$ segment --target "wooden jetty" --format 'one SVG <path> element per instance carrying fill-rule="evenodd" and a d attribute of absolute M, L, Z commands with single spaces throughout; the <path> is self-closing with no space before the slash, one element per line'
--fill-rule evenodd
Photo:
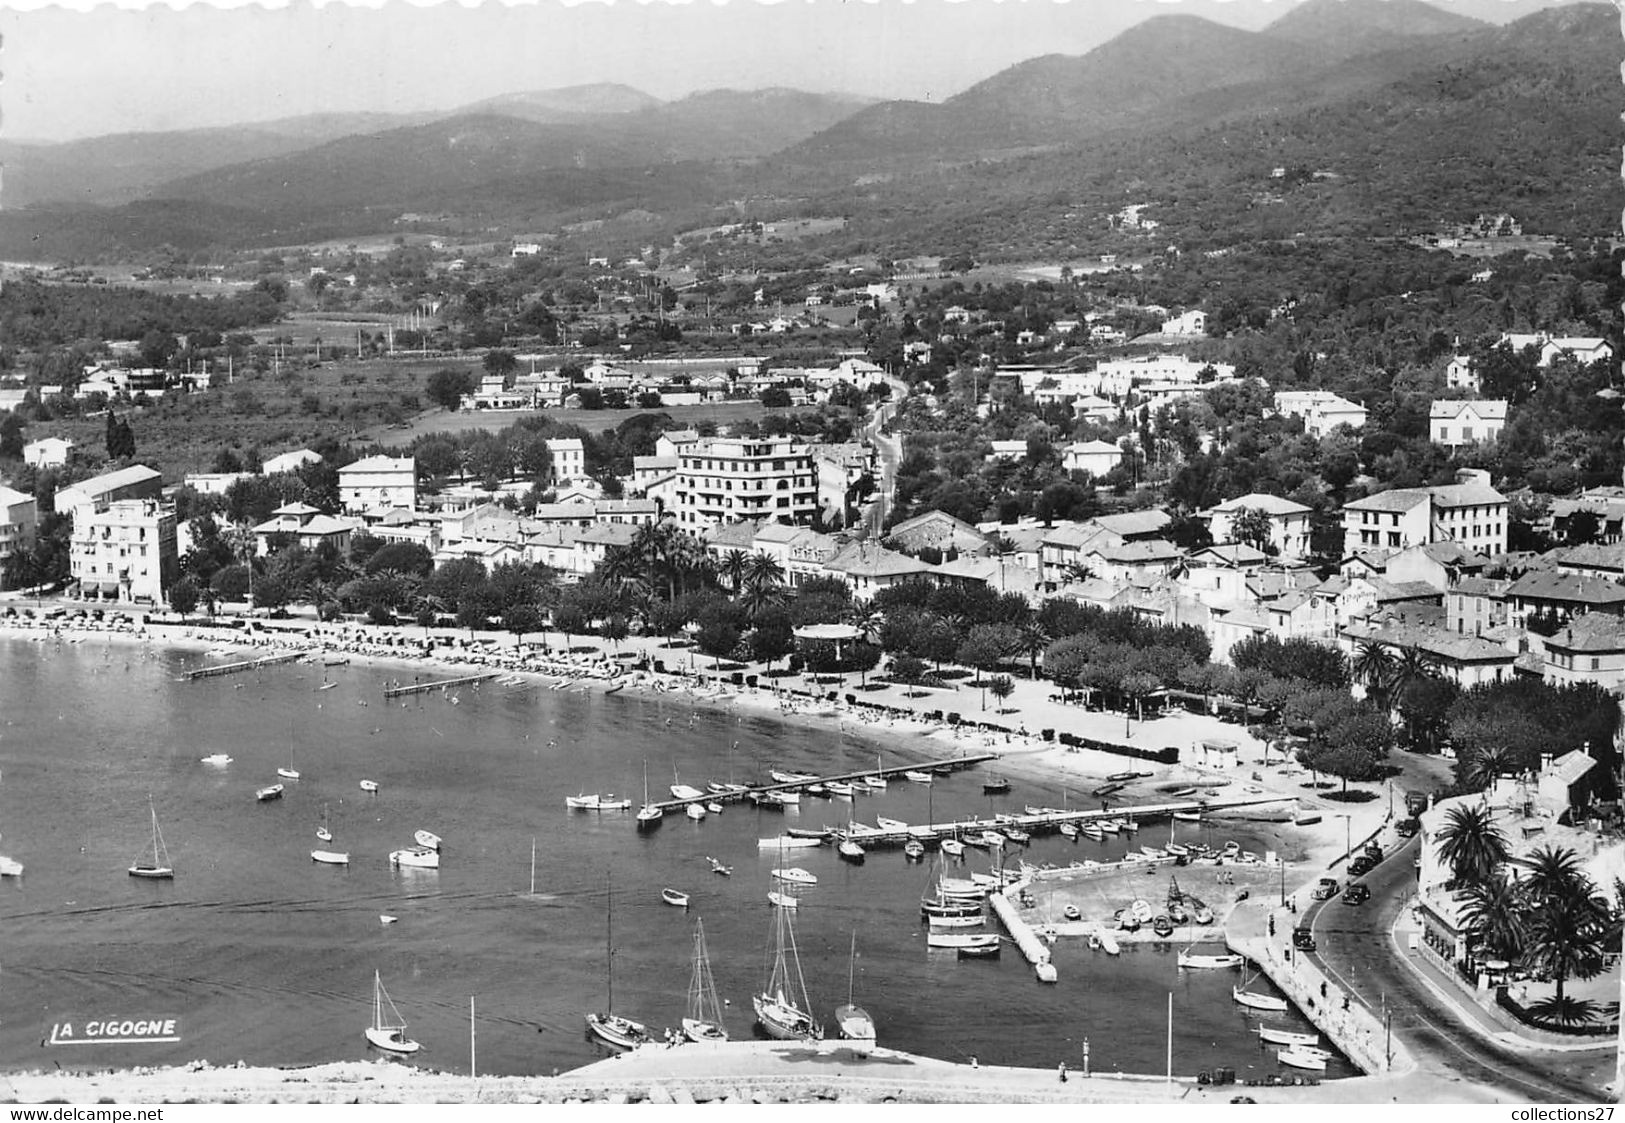
<path fill-rule="evenodd" d="M 847 782 L 872 777 L 886 778 L 899 777 L 909 771 L 962 770 L 1000 757 L 996 752 L 963 755 L 936 761 L 911 763 L 888 767 L 876 768 L 793 781 L 751 786 L 742 791 L 721 793 L 706 793 L 697 798 L 651 801 L 651 805 L 665 812 L 685 809 L 689 803 L 734 802 L 767 793 L 805 789 L 814 784 L 833 782 Z"/>
<path fill-rule="evenodd" d="M 383 695 L 387 699 L 475 683 L 491 679 L 504 672 L 490 671 L 447 679 L 386 688 Z"/>
<path fill-rule="evenodd" d="M 293 652 L 265 656 L 259 658 L 205 667 L 187 671 L 185 677 L 189 680 L 194 680 L 232 674 L 295 661 L 304 657 L 302 652 Z"/>

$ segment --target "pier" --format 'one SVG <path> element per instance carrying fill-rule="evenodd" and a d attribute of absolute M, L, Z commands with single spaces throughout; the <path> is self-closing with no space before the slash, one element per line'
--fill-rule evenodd
<path fill-rule="evenodd" d="M 480 682 L 497 677 L 498 671 L 480 673 L 403 686 L 389 687 L 384 690 L 384 698 L 391 699 L 407 695 L 422 693 Z"/>
<path fill-rule="evenodd" d="M 195 669 L 186 672 L 186 679 L 195 680 L 249 671 L 264 667 L 293 662 L 303 658 L 303 653 L 293 652 L 260 657 L 256 659 L 240 661 Z"/>
<path fill-rule="evenodd" d="M 997 891 L 989 894 L 988 902 L 993 912 L 1009 933 L 1011 939 L 1033 967 L 1040 981 L 1052 983 L 1058 980 L 1048 947 L 1019 914 L 1018 910 L 1010 903 L 1005 891 Z M 1010 888 L 1019 892 L 1024 882 Z"/>
<path fill-rule="evenodd" d="M 740 791 L 708 793 L 693 798 L 650 801 L 650 805 L 659 808 L 662 812 L 684 810 L 690 803 L 733 802 L 765 794 L 786 791 L 801 791 L 815 784 L 858 781 L 871 777 L 886 779 L 900 778 L 907 772 L 959 771 L 999 757 L 998 753 L 981 753 L 959 756 L 942 760 L 860 770 L 848 773 L 761 785 L 751 785 Z"/>

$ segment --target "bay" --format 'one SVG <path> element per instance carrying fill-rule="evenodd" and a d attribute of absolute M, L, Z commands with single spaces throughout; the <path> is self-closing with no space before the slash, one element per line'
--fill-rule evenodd
<path fill-rule="evenodd" d="M 365 1056 L 375 968 L 424 1048 L 415 1064 L 467 1072 L 469 996 L 477 1001 L 479 1070 L 499 1074 L 552 1074 L 605 1055 L 584 1033 L 582 1015 L 606 1005 L 606 936 L 613 893 L 615 1011 L 661 1030 L 684 1015 L 693 921 L 703 917 L 725 1020 L 734 1038 L 751 1036 L 751 996 L 767 975 L 772 928 L 769 871 L 782 857 L 756 843 L 788 826 L 841 826 L 848 818 L 947 819 L 1063 802 L 1062 788 L 1018 782 L 1010 795 L 988 800 L 975 770 L 925 786 L 901 783 L 855 804 L 804 797 L 799 812 L 770 813 L 735 805 L 698 823 L 672 814 L 653 832 L 636 832 L 631 813 L 573 813 L 563 800 L 584 790 L 642 798 L 644 766 L 657 799 L 673 781 L 754 780 L 773 767 L 831 774 L 873 766 L 877 746 L 835 729 L 810 729 L 664 697 L 484 685 L 384 701 L 386 683 L 440 677 L 428 667 L 287 665 L 193 682 L 180 680 L 202 653 L 142 644 L 0 638 L 0 851 L 26 864 L 24 878 L 0 880 L 0 1067 L 96 1067 L 189 1062 L 304 1065 Z M 846 999 L 849 939 L 858 933 L 854 999 L 876 1017 L 881 1045 L 952 1060 L 1078 1069 L 1087 1038 L 1095 1072 L 1163 1072 L 1171 992 L 1175 1073 L 1232 1066 L 1241 1078 L 1280 1071 L 1228 994 L 1235 972 L 1178 971 L 1171 945 L 1130 947 L 1113 960 L 1073 939 L 1055 944 L 1058 985 L 1041 986 L 1014 947 L 998 960 L 966 961 L 927 948 L 917 905 L 930 869 L 883 850 L 854 867 L 826 847 L 789 857 L 818 876 L 793 919 L 804 975 L 820 1020 Z M 42 1046 L 62 1020 L 179 1017 L 179 1045 Z M 173 883 L 137 881 L 124 871 L 149 842 L 149 794 L 177 872 Z M 1138 842 L 1072 843 L 1053 835 L 1020 849 L 1034 863 L 1113 857 Z M 424 828 L 444 838 L 440 871 L 391 870 L 387 856 Z M 257 803 L 253 794 L 291 763 L 302 774 L 280 801 Z M 312 864 L 316 847 L 350 852 L 348 868 Z M 664 886 L 691 894 L 688 911 L 661 902 Z M 916 759 L 947 755 L 938 743 L 921 741 Z M 734 867 L 731 878 L 711 873 L 708 855 Z M 235 759 L 223 769 L 199 761 L 220 751 Z M 988 857 L 973 853 L 962 869 L 988 870 Z M 325 807 L 334 843 L 316 840 Z M 536 847 L 536 896 L 530 894 L 532 838 Z M 1353 1072 L 1334 1059 L 1329 1076 Z"/>

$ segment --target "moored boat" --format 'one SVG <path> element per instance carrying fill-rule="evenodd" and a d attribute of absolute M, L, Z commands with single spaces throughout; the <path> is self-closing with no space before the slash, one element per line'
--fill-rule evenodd
<path fill-rule="evenodd" d="M 775 912 L 775 954 L 773 966 L 763 990 L 753 996 L 753 1006 L 759 1023 L 770 1036 L 782 1040 L 816 1041 L 822 1039 L 823 1031 L 808 1012 L 810 1008 L 795 946 L 789 908 L 777 908 Z"/>
<path fill-rule="evenodd" d="M 134 863 L 130 866 L 128 871 L 131 876 L 150 879 L 173 880 L 174 872 L 156 818 L 156 813 L 149 797 L 149 809 L 151 813 L 151 832 L 150 853 L 146 852 Z"/>
<path fill-rule="evenodd" d="M 427 830 L 417 830 L 413 836 L 418 845 L 427 849 L 436 851 L 440 850 L 442 842 L 441 837 Z"/>
<path fill-rule="evenodd" d="M 689 988 L 687 1013 L 681 1020 L 682 1033 L 691 1041 L 727 1041 L 729 1036 L 722 1022 L 721 1007 L 717 996 L 703 931 L 703 922 L 697 918 L 694 943 L 694 961 Z"/>
<path fill-rule="evenodd" d="M 233 758 L 226 753 L 217 753 L 201 758 L 202 763 L 213 766 L 225 766 L 233 763 Z"/>
<path fill-rule="evenodd" d="M 713 872 L 722 876 L 731 876 L 733 871 L 732 867 L 725 865 L 716 858 L 708 856 L 706 860 L 708 861 Z"/>
<path fill-rule="evenodd" d="M 282 798 L 284 791 L 284 786 L 280 783 L 256 790 L 256 799 L 263 802 Z"/>
<path fill-rule="evenodd" d="M 837 851 L 842 859 L 859 865 L 865 861 L 866 853 L 859 844 L 849 839 L 845 839 L 838 844 Z"/>
<path fill-rule="evenodd" d="M 818 828 L 798 828 L 792 827 L 786 829 L 786 835 L 792 838 L 817 840 L 821 843 L 832 839 L 836 833 L 834 829 L 826 827 Z"/>
<path fill-rule="evenodd" d="M 421 1045 L 405 1036 L 406 1024 L 381 984 L 381 976 L 375 970 L 375 988 L 374 1017 L 371 1025 L 364 1032 L 366 1038 L 373 1046 L 391 1052 L 406 1054 L 417 1052 Z"/>
<path fill-rule="evenodd" d="M 903 773 L 903 778 L 909 782 L 928 784 L 933 783 L 934 778 L 930 773 L 914 770 L 908 770 Z"/>
<path fill-rule="evenodd" d="M 1277 1052 L 1278 1059 L 1282 1065 L 1312 1071 L 1324 1071 L 1327 1066 L 1327 1056 L 1323 1053 L 1300 1048 L 1283 1048 Z"/>
<path fill-rule="evenodd" d="M 706 807 L 700 802 L 694 802 L 687 805 L 685 809 L 685 815 L 692 820 L 698 821 L 704 819 L 707 813 Z"/>
<path fill-rule="evenodd" d="M 998 957 L 1002 950 L 1002 940 L 995 936 L 991 943 L 962 946 L 955 949 L 957 957 L 962 959 L 971 958 L 989 958 Z"/>
<path fill-rule="evenodd" d="M 1009 780 L 1001 775 L 995 774 L 989 776 L 982 784 L 983 794 L 1002 794 L 1007 793 L 1012 789 Z"/>
<path fill-rule="evenodd" d="M 581 810 L 599 810 L 601 799 L 599 794 L 582 793 L 574 797 L 566 797 L 567 808 Z"/>
<path fill-rule="evenodd" d="M 855 793 L 855 788 L 851 783 L 836 781 L 828 781 L 825 785 L 826 790 L 833 796 L 851 798 Z"/>
<path fill-rule="evenodd" d="M 771 875 L 775 880 L 799 884 L 816 884 L 818 880 L 816 876 L 803 868 L 795 867 L 776 868 L 771 871 Z"/>
<path fill-rule="evenodd" d="M 412 868 L 439 869 L 440 856 L 438 852 L 425 847 L 415 846 L 392 851 L 390 855 L 391 866 Z"/>
<path fill-rule="evenodd" d="M 1258 1035 L 1263 1042 L 1307 1050 L 1312 1049 L 1318 1050 L 1320 1038 L 1318 1033 L 1307 1033 L 1284 1030 L 1262 1023 L 1258 1029 Z"/>
<path fill-rule="evenodd" d="M 903 848 L 905 857 L 909 860 L 917 861 L 922 860 L 925 854 L 925 848 L 922 842 L 917 839 L 910 839 Z"/>
<path fill-rule="evenodd" d="M 1058 827 L 1059 831 L 1063 836 L 1076 841 L 1080 834 L 1080 830 L 1078 826 L 1072 823 L 1063 823 Z M 1099 835 L 1098 826 L 1095 830 L 1095 836 L 1098 840 Z"/>
<path fill-rule="evenodd" d="M 614 1013 L 613 984 L 613 886 L 608 888 L 608 901 L 606 907 L 606 970 L 607 1002 L 605 1012 L 586 1014 L 585 1020 L 589 1033 L 614 1047 L 632 1049 L 648 1042 L 650 1037 L 646 1027 L 641 1023 Z"/>
<path fill-rule="evenodd" d="M 900 832 L 908 830 L 908 824 L 903 821 L 885 817 L 876 816 L 875 823 L 877 828 L 883 831 Z"/>
<path fill-rule="evenodd" d="M 798 899 L 792 895 L 775 891 L 767 893 L 769 903 L 782 908 L 797 908 L 799 904 Z"/>
<path fill-rule="evenodd" d="M 778 849 L 817 848 L 825 844 L 826 839 L 821 837 L 778 836 L 758 839 L 758 849 Z"/>
<path fill-rule="evenodd" d="M 13 877 L 22 877 L 24 870 L 24 864 L 6 856 L 0 856 L 0 876 Z"/>
<path fill-rule="evenodd" d="M 1238 986 L 1232 988 L 1232 999 L 1239 1004 L 1250 1009 L 1272 1012 L 1285 1012 L 1288 1008 L 1287 1002 L 1283 999 L 1274 996 L 1246 990 Z"/>
<path fill-rule="evenodd" d="M 964 844 L 960 840 L 953 838 L 941 840 L 940 849 L 951 857 L 959 857 L 963 855 L 964 851 Z"/>
<path fill-rule="evenodd" d="M 376 794 L 379 790 L 379 786 L 377 782 L 369 779 L 364 779 L 358 782 L 361 790 L 370 794 Z"/>
<path fill-rule="evenodd" d="M 1228 969 L 1242 966 L 1245 962 L 1244 957 L 1238 954 L 1204 954 L 1193 952 L 1189 947 L 1180 951 L 1177 958 L 1178 967 L 1190 969 Z"/>
<path fill-rule="evenodd" d="M 349 865 L 349 852 L 340 852 L 317 849 L 311 851 L 311 859 L 318 863 L 336 865 Z"/>
<path fill-rule="evenodd" d="M 996 933 L 976 933 L 930 932 L 927 936 L 927 947 L 952 949 L 985 947 L 999 943 L 1002 938 Z"/>
<path fill-rule="evenodd" d="M 787 784 L 796 783 L 808 783 L 817 780 L 817 776 L 813 774 L 776 770 L 770 770 L 769 775 L 775 782 Z"/>
<path fill-rule="evenodd" d="M 661 895 L 663 902 L 669 905 L 687 909 L 690 899 L 688 894 L 671 888 L 663 888 Z"/>
<path fill-rule="evenodd" d="M 1170 918 L 1164 914 L 1160 914 L 1153 918 L 1152 927 L 1155 934 L 1160 938 L 1167 938 L 1173 934 L 1174 926 Z"/>

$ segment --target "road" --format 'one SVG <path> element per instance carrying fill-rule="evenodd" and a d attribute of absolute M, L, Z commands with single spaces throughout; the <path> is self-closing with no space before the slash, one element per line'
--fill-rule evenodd
<path fill-rule="evenodd" d="M 1541 1103 L 1594 1103 L 1606 1101 L 1600 1086 L 1614 1077 L 1615 1054 L 1612 1050 L 1520 1052 L 1497 1045 L 1462 1026 L 1403 962 L 1388 933 L 1413 891 L 1419 841 L 1415 837 L 1361 879 L 1372 890 L 1371 900 L 1360 906 L 1347 905 L 1339 898 L 1312 906 L 1306 917 L 1319 945 L 1313 957 L 1327 973 L 1381 1019 L 1385 999 L 1392 1014 L 1391 1029 L 1427 1071 L 1501 1089 L 1512 1099 Z"/>
<path fill-rule="evenodd" d="M 902 440 L 900 435 L 888 436 L 882 432 L 883 427 L 908 392 L 907 384 L 889 377 L 887 381 L 893 395 L 888 401 L 878 404 L 864 430 L 865 436 L 878 450 L 879 473 L 875 495 L 866 508 L 863 521 L 870 538 L 880 539 L 895 491 L 897 473 L 902 453 Z"/>

